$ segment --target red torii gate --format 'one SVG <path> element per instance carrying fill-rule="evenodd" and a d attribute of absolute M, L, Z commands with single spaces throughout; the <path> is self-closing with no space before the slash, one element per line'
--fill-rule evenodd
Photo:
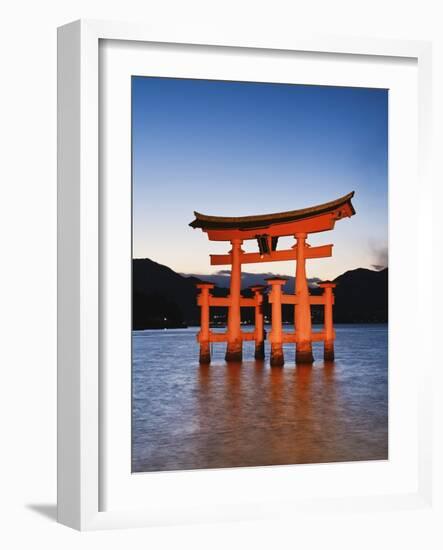
<path fill-rule="evenodd" d="M 264 335 L 262 306 L 264 286 L 251 287 L 253 298 L 241 297 L 241 264 L 296 260 L 295 294 L 282 294 L 282 287 L 287 281 L 283 278 L 271 278 L 267 280 L 271 288 L 269 300 L 272 305 L 272 328 L 269 338 L 271 345 L 271 366 L 284 365 L 283 343 L 292 342 L 296 344 L 296 363 L 313 363 L 312 341 L 324 340 L 324 360 L 334 360 L 334 335 L 332 313 L 334 284 L 328 281 L 320 284 L 324 291 L 323 296 L 310 296 L 306 275 L 306 259 L 331 257 L 333 244 L 311 247 L 307 242 L 308 234 L 334 229 L 336 221 L 356 214 L 351 201 L 354 191 L 345 196 L 330 202 L 303 209 L 272 214 L 238 217 L 209 216 L 194 211 L 196 219 L 188 225 L 202 229 L 211 241 L 230 241 L 232 248 L 227 255 L 211 255 L 211 265 L 231 265 L 230 295 L 222 299 L 211 295 L 214 284 L 201 282 L 196 285 L 201 290 L 197 301 L 201 309 L 201 329 L 197 337 L 200 344 L 200 363 L 210 363 L 210 342 L 227 341 L 226 362 L 237 362 L 242 360 L 242 341 L 255 340 L 255 356 L 258 360 L 264 357 Z M 227 330 L 224 334 L 211 332 L 209 324 L 209 306 L 228 306 Z M 323 332 L 312 332 L 310 306 L 316 304 L 325 305 L 325 324 Z M 282 304 L 293 304 L 295 308 L 295 332 L 285 334 L 282 329 Z M 240 307 L 255 307 L 255 331 L 251 333 L 241 331 Z M 293 236 L 296 241 L 293 247 L 287 250 L 277 250 L 278 237 Z M 259 251 L 254 253 L 245 253 L 240 247 L 245 240 L 257 240 Z"/>

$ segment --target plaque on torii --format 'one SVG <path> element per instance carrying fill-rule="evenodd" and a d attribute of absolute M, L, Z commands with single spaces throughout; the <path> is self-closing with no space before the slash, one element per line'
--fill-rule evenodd
<path fill-rule="evenodd" d="M 194 211 L 195 219 L 189 225 L 205 232 L 211 241 L 229 241 L 232 249 L 226 254 L 210 256 L 211 265 L 231 265 L 231 271 L 229 296 L 222 298 L 212 296 L 213 284 L 201 282 L 196 285 L 200 290 L 197 303 L 201 309 L 201 327 L 197 337 L 200 347 L 200 363 L 210 363 L 210 342 L 227 342 L 225 358 L 227 362 L 238 362 L 242 360 L 242 342 L 248 340 L 255 340 L 255 358 L 260 360 L 264 357 L 263 286 L 252 287 L 253 298 L 241 297 L 241 264 L 294 260 L 296 264 L 294 294 L 284 294 L 281 289 L 286 282 L 286 278 L 274 277 L 267 280 L 270 289 L 269 298 L 271 305 L 271 331 L 269 337 L 271 345 L 271 366 L 280 366 L 284 364 L 283 344 L 289 342 L 296 343 L 296 363 L 313 363 L 312 341 L 324 341 L 324 361 L 332 361 L 334 357 L 334 333 L 332 311 L 334 301 L 333 290 L 335 283 L 326 281 L 318 285 L 324 291 L 322 296 L 310 296 L 306 274 L 306 259 L 332 257 L 332 244 L 312 247 L 307 242 L 308 234 L 332 230 L 338 220 L 353 216 L 355 211 L 351 201 L 354 191 L 345 196 L 330 202 L 302 209 L 270 214 L 236 217 L 209 216 Z M 216 333 L 210 330 L 210 319 L 209 310 L 211 306 L 228 306 L 227 329 L 225 333 Z M 255 307 L 255 332 L 241 331 L 241 307 Z M 324 305 L 324 329 L 320 332 L 313 332 L 311 324 L 311 305 Z M 282 328 L 282 304 L 294 304 L 294 332 L 284 332 Z M 296 242 L 289 250 L 278 250 L 278 238 L 293 236 Z M 240 247 L 245 240 L 256 240 L 258 247 L 258 252 L 244 252 Z"/>

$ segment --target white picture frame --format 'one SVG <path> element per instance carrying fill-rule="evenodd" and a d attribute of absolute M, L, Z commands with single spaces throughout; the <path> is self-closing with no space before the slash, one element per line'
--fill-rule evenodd
<path fill-rule="evenodd" d="M 100 144 L 99 111 L 100 41 L 124 41 L 129 44 L 152 43 L 228 48 L 232 55 L 240 49 L 246 56 L 252 47 L 255 51 L 328 53 L 340 56 L 366 56 L 413 60 L 417 65 L 418 93 L 418 143 L 419 195 L 433 195 L 429 172 L 430 129 L 431 113 L 430 107 L 431 45 L 425 42 L 374 40 L 354 38 L 302 36 L 276 38 L 186 36 L 186 31 L 167 36 L 146 27 L 133 24 L 95 21 L 78 21 L 60 28 L 58 36 L 58 121 L 58 220 L 58 296 L 58 520 L 79 530 L 152 525 L 225 519 L 263 517 L 267 495 L 251 496 L 246 510 L 226 501 L 192 507 L 129 506 L 126 501 L 110 510 L 102 510 L 100 485 L 103 481 L 103 412 L 101 380 L 103 366 L 100 354 L 101 317 L 103 252 L 100 233 L 107 228 L 99 223 L 103 206 L 99 169 Z M 331 495 L 326 498 L 313 492 L 311 498 L 304 496 L 303 511 L 321 510 L 332 506 L 345 511 L 356 507 L 367 510 L 430 506 L 432 493 L 431 463 L 432 459 L 430 422 L 431 408 L 430 360 L 417 375 L 417 482 L 413 490 L 385 492 L 387 494 Z M 426 274 L 418 269 L 416 296 L 421 316 L 429 315 L 432 288 L 420 285 Z M 426 235 L 432 220 L 421 212 L 419 200 L 418 230 Z M 286 513 L 299 512 L 300 502 L 290 501 L 282 492 Z M 431 262 L 432 246 L 424 244 L 419 253 L 420 261 Z M 167 481 L 168 495 L 182 482 L 176 477 Z M 268 467 L 267 472 L 274 470 L 281 483 L 285 483 L 286 470 Z M 199 473 L 205 484 L 218 474 L 208 471 Z M 351 468 L 352 464 L 335 465 L 336 471 Z M 155 484 L 161 488 L 167 477 L 157 477 Z M 241 469 L 228 475 L 241 476 Z M 422 351 L 431 358 L 431 348 Z M 183 471 L 182 478 L 192 475 Z M 279 491 L 272 496 L 274 504 Z"/>

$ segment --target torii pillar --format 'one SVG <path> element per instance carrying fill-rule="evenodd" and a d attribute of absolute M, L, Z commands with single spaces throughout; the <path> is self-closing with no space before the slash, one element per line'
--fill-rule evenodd
<path fill-rule="evenodd" d="M 231 260 L 231 270 L 230 289 L 228 311 L 227 336 L 227 347 L 225 357 L 226 362 L 242 362 L 242 346 L 241 323 L 241 308 L 240 304 L 241 296 L 241 256 L 243 252 L 241 248 L 242 239 L 231 239 L 232 248 L 230 252 Z"/>
<path fill-rule="evenodd" d="M 200 351 L 199 360 L 200 364 L 210 364 L 210 291 L 214 288 L 214 284 L 206 282 L 199 282 L 196 286 L 200 291 L 197 300 L 200 310 L 201 321 L 200 322 L 200 331 L 198 335 L 198 339 L 200 346 Z"/>
<path fill-rule="evenodd" d="M 324 331 L 325 335 L 324 340 L 324 361 L 334 361 L 335 356 L 334 351 L 334 343 L 335 335 L 333 325 L 333 307 L 334 299 L 333 290 L 336 286 L 336 284 L 329 281 L 327 281 L 318 284 L 319 287 L 324 289 Z"/>
<path fill-rule="evenodd" d="M 257 285 L 255 286 L 249 287 L 254 294 L 255 308 L 255 351 L 254 358 L 257 360 L 261 360 L 265 358 L 265 348 L 264 339 L 265 335 L 264 326 L 263 303 L 263 297 L 264 285 Z"/>
<path fill-rule="evenodd" d="M 272 328 L 269 337 L 271 344 L 271 355 L 270 362 L 271 366 L 284 366 L 283 341 L 282 318 L 282 287 L 287 281 L 287 279 L 279 277 L 273 277 L 266 280 L 271 287 L 271 291 L 269 296 L 269 300 L 272 305 L 272 321 Z"/>
<path fill-rule="evenodd" d="M 297 300 L 295 307 L 295 327 L 297 336 L 296 345 L 296 363 L 313 363 L 312 344 L 312 337 L 311 335 L 312 329 L 310 303 L 309 296 L 309 291 L 306 276 L 306 237 L 306 233 L 295 233 L 296 241 L 296 270 L 295 293 Z"/>

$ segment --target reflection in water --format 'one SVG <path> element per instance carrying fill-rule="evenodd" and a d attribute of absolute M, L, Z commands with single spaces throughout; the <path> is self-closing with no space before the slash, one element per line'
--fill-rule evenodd
<path fill-rule="evenodd" d="M 146 331 L 133 333 L 133 432 L 132 455 L 133 471 L 147 471 L 268 465 L 356 460 L 387 459 L 387 325 L 338 325 L 335 363 L 315 362 L 314 366 L 297 366 L 289 362 L 282 368 L 270 368 L 267 361 L 247 361 L 227 365 L 223 359 L 223 345 L 214 347 L 215 355 L 212 365 L 199 365 L 196 359 L 198 355 L 194 329 L 170 331 Z M 245 344 L 244 358 L 253 357 L 253 342 Z M 322 357 L 321 345 L 315 344 L 314 357 Z M 285 357 L 293 357 L 293 349 L 289 345 Z"/>

